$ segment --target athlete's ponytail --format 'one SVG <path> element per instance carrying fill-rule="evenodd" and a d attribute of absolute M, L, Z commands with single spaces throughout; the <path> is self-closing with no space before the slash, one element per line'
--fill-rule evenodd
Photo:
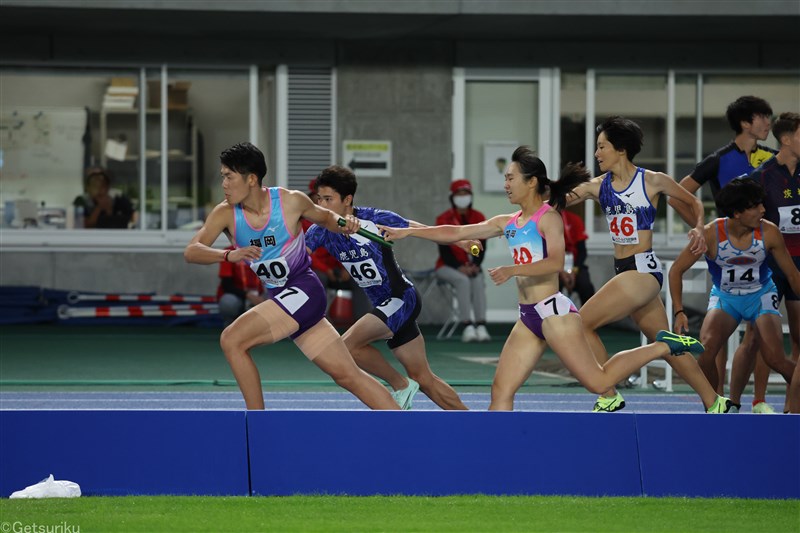
<path fill-rule="evenodd" d="M 559 210 L 565 209 L 567 194 L 580 184 L 589 181 L 590 175 L 582 164 L 568 163 L 562 170 L 558 181 L 551 181 L 547 176 L 547 171 L 544 164 L 528 146 L 519 146 L 512 155 L 512 161 L 517 163 L 526 183 L 533 177 L 537 177 L 537 193 L 543 197 L 549 190 L 549 204 Z"/>
<path fill-rule="evenodd" d="M 550 195 L 549 204 L 559 210 L 563 210 L 566 206 L 567 196 L 575 187 L 590 180 L 591 176 L 587 170 L 582 164 L 574 163 L 568 163 L 561 171 L 558 181 L 550 183 Z"/>

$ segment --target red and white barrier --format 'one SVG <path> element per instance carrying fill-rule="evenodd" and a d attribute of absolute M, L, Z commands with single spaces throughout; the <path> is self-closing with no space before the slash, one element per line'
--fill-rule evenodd
<path fill-rule="evenodd" d="M 68 302 L 73 304 L 83 301 L 127 302 L 160 302 L 183 303 L 193 302 L 208 303 L 216 303 L 217 300 L 215 296 L 195 296 L 173 295 L 124 294 L 84 294 L 76 292 L 72 292 L 68 294 Z"/>
<path fill-rule="evenodd" d="M 218 313 L 218 304 L 208 304 L 169 305 L 137 306 L 110 306 L 88 307 L 72 307 L 65 305 L 60 306 L 58 310 L 59 319 L 82 318 L 127 317 L 168 317 L 185 316 L 206 315 Z"/>

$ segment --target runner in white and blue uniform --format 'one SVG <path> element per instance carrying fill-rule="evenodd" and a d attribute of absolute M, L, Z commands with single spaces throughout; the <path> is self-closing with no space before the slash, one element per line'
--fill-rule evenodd
<path fill-rule="evenodd" d="M 249 309 L 223 330 L 220 344 L 241 390 L 247 409 L 265 409 L 260 374 L 249 352 L 252 348 L 290 337 L 305 355 L 339 384 L 351 392 L 369 407 L 376 409 L 398 409 L 398 405 L 380 383 L 357 367 L 337 332 L 324 317 L 326 297 L 323 287 L 311 269 L 301 226 L 301 217 L 335 231 L 348 234 L 360 229 L 357 220 L 351 216 L 345 217 L 345 226 L 340 228 L 338 215 L 313 203 L 306 194 L 277 187 L 268 188 L 261 185 L 267 172 L 265 158 L 261 151 L 250 143 L 240 143 L 224 151 L 220 155 L 222 184 L 226 199 L 213 209 L 184 252 L 185 259 L 190 263 L 209 264 L 244 261 L 249 264 L 269 292 L 270 298 Z M 212 247 L 223 232 L 236 245 L 235 249 L 220 250 Z"/>
<path fill-rule="evenodd" d="M 678 184 L 668 175 L 638 167 L 632 161 L 642 148 L 643 134 L 636 122 L 620 117 L 610 117 L 597 127 L 597 147 L 595 155 L 603 175 L 577 187 L 567 204 L 574 205 L 587 199 L 598 200 L 606 216 L 614 249 L 614 265 L 616 274 L 580 308 L 586 336 L 599 363 L 603 364 L 609 358 L 597 332 L 599 328 L 630 316 L 645 336 L 652 341 L 658 331 L 669 329 L 669 323 L 660 294 L 663 277 L 661 264 L 652 248 L 654 221 L 659 198 L 664 195 L 676 198 L 692 207 L 695 218 L 695 227 L 688 233 L 692 249 L 700 253 L 705 252 L 703 209 L 702 203 Z M 695 359 L 686 357 L 666 359 L 676 372 L 698 393 L 707 412 L 722 413 L 729 411 L 730 400 L 717 395 Z M 622 396 L 613 388 L 597 398 L 593 411 L 598 412 L 614 412 L 626 405 Z"/>
<path fill-rule="evenodd" d="M 699 356 L 699 363 L 711 380 L 718 378 L 715 356 L 720 348 L 743 320 L 753 324 L 763 342 L 760 347 L 766 364 L 781 374 L 787 383 L 791 382 L 795 364 L 784 356 L 779 295 L 766 259 L 771 256 L 784 272 L 793 291 L 800 287 L 800 275 L 786 247 L 782 234 L 776 225 L 763 219 L 765 191 L 757 182 L 747 178 L 737 178 L 725 185 L 717 195 L 717 202 L 726 218 L 715 219 L 704 227 L 706 241 L 710 247 L 705 257 L 713 283 L 707 310 L 700 333 L 701 339 L 707 350 Z M 682 276 L 700 256 L 685 249 L 676 259 L 670 270 L 670 292 L 677 309 L 682 309 Z M 679 332 L 688 329 L 688 320 L 685 313 L 677 313 L 672 330 Z M 738 352 L 733 361 L 734 365 L 740 364 Z M 731 397 L 734 403 L 739 404 L 740 397 Z"/>
<path fill-rule="evenodd" d="M 544 164 L 529 147 L 521 146 L 516 149 L 505 172 L 505 190 L 511 203 L 521 206 L 519 212 L 494 217 L 476 224 L 399 228 L 380 227 L 390 240 L 415 235 L 444 245 L 466 239 L 483 239 L 505 236 L 511 249 L 513 263 L 488 270 L 493 282 L 498 285 L 516 278 L 520 308 L 520 316 L 504 345 L 492 385 L 490 410 L 513 410 L 515 394 L 528 378 L 548 345 L 583 386 L 596 393 L 604 391 L 640 367 L 657 358 L 683 354 L 688 349 L 694 352 L 702 351 L 702 346 L 694 339 L 664 331 L 657 333 L 656 342 L 619 353 L 601 367 L 595 359 L 584 335 L 580 316 L 571 300 L 559 291 L 558 277 L 564 266 L 565 244 L 562 218 L 556 209 L 564 209 L 567 192 L 588 179 L 588 173 L 581 165 L 567 165 L 557 181 L 550 181 Z"/>
<path fill-rule="evenodd" d="M 394 390 L 394 397 L 403 409 L 410 409 L 415 391 L 420 390 L 443 409 L 467 409 L 456 392 L 430 369 L 426 354 L 424 341 L 416 321 L 421 309 L 420 295 L 396 262 L 392 249 L 357 234 L 345 236 L 315 225 L 309 228 L 306 234 L 306 244 L 311 252 L 322 246 L 343 265 L 353 279 L 364 291 L 374 306 L 372 311 L 358 320 L 343 335 L 344 342 L 361 368 L 385 380 Z M 358 219 L 362 228 L 378 233 L 377 224 L 401 227 L 418 224 L 407 220 L 394 212 L 368 207 L 353 207 L 353 200 L 357 187 L 356 177 L 348 168 L 331 165 L 318 176 L 316 183 L 321 205 L 343 216 L 352 216 Z M 408 373 L 408 379 L 394 369 L 371 343 L 381 339 L 387 339 L 387 345 Z"/>

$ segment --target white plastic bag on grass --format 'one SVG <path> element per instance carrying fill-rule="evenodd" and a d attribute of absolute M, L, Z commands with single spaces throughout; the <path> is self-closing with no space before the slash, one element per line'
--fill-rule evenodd
<path fill-rule="evenodd" d="M 66 498 L 79 497 L 82 493 L 79 485 L 71 481 L 61 480 L 54 480 L 52 473 L 49 477 L 38 483 L 27 487 L 26 488 L 15 492 L 10 495 L 10 499 L 57 498 Z"/>

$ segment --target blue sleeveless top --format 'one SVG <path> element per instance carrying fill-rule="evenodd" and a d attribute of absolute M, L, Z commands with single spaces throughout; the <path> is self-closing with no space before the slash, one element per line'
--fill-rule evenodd
<path fill-rule="evenodd" d="M 727 229 L 727 219 L 719 217 L 716 221 L 717 237 L 717 253 L 715 259 L 705 257 L 713 283 L 719 289 L 732 295 L 741 295 L 759 292 L 771 279 L 772 273 L 766 262 L 767 253 L 763 240 L 762 226 L 754 230 L 752 240 L 749 247 L 745 249 L 737 249 L 729 240 Z"/>
<path fill-rule="evenodd" d="M 608 172 L 600 185 L 599 202 L 606 215 L 612 240 L 616 244 L 635 244 L 639 243 L 638 230 L 653 230 L 656 213 L 656 209 L 652 204 L 647 194 L 643 168 L 638 167 L 630 184 L 624 191 L 618 192 L 612 188 L 612 173 Z"/>
<path fill-rule="evenodd" d="M 357 234 L 348 236 L 331 232 L 317 225 L 313 225 L 306 231 L 306 245 L 312 252 L 322 246 L 344 266 L 355 281 L 364 291 L 373 304 L 377 305 L 392 297 L 402 297 L 405 290 L 413 285 L 404 275 L 396 261 L 392 248 L 385 247 Z M 409 226 L 408 220 L 393 212 L 369 207 L 354 207 L 353 215 L 361 221 L 361 227 L 379 235 L 377 224 L 393 227 L 405 228 Z"/>
<path fill-rule="evenodd" d="M 527 264 L 542 260 L 547 257 L 547 245 L 545 240 L 538 227 L 538 223 L 542 216 L 552 208 L 549 204 L 545 204 L 521 227 L 517 227 L 517 223 L 522 213 L 521 211 L 517 213 L 510 219 L 505 228 L 504 233 L 512 253 L 514 264 Z"/>
<path fill-rule="evenodd" d="M 250 267 L 258 276 L 264 286 L 270 289 L 282 287 L 297 275 L 310 269 L 311 261 L 306 249 L 303 231 L 293 237 L 286 225 L 278 186 L 267 189 L 270 199 L 270 217 L 262 228 L 252 227 L 246 218 L 241 203 L 234 206 L 235 225 L 233 238 L 237 247 L 258 246 L 263 250 L 259 260 L 250 263 Z"/>

